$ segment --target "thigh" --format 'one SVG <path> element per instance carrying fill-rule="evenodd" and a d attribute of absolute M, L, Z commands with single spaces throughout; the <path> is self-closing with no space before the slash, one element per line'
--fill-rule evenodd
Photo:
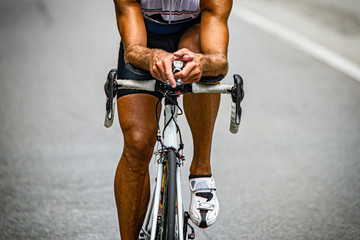
<path fill-rule="evenodd" d="M 157 115 L 156 114 L 156 107 L 159 99 L 153 95 L 141 93 L 136 93 L 132 94 L 126 95 L 118 99 L 118 115 L 120 124 L 124 137 L 125 142 L 130 144 L 135 143 L 141 141 L 148 141 L 155 142 L 156 138 L 157 130 L 157 120 L 156 116 L 160 117 L 159 116 L 161 109 L 161 103 L 158 104 Z"/>
<path fill-rule="evenodd" d="M 181 38 L 179 42 L 178 48 L 180 49 L 182 48 L 186 48 L 195 53 L 201 53 L 200 38 L 200 24 L 196 24 L 185 31 Z"/>

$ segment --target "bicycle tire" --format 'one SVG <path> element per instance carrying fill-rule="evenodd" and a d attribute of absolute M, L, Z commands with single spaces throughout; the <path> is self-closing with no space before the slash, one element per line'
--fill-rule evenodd
<path fill-rule="evenodd" d="M 176 212 L 176 155 L 172 149 L 168 153 L 167 157 L 168 163 L 168 181 L 166 195 L 166 204 L 165 208 L 166 213 L 165 234 L 165 239 L 168 240 L 175 240 Z"/>

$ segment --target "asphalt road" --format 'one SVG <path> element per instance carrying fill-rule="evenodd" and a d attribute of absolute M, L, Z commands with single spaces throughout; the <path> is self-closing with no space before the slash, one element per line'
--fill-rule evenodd
<path fill-rule="evenodd" d="M 117 123 L 110 129 L 103 128 L 104 104 L 103 84 L 108 70 L 116 66 L 119 37 L 117 32 L 112 2 L 88 1 L 50 1 L 0 0 L 0 239 L 119 239 L 117 219 L 113 194 L 113 177 L 123 144 L 121 133 Z M 219 239 L 360 239 L 360 83 L 302 52 L 276 37 L 264 32 L 233 15 L 230 20 L 230 74 L 240 73 L 246 81 L 246 97 L 243 103 L 243 118 L 239 134 L 229 134 L 230 98 L 223 97 L 215 132 L 212 157 L 213 173 L 217 181 L 221 212 L 217 224 L 206 230 L 196 230 L 198 240 Z M 319 23 L 321 17 L 310 18 L 305 14 L 296 16 L 306 22 L 314 21 L 314 28 L 322 30 L 325 39 L 329 31 L 343 42 L 351 42 L 344 55 L 357 62 L 359 46 L 352 40 L 359 37 L 360 32 L 356 28 L 359 18 L 356 1 L 347 0 L 341 11 L 351 13 L 352 32 L 349 36 Z M 185 121 L 181 118 L 187 158 L 184 177 L 191 158 L 192 145 L 190 133 Z M 271 9 L 279 13 L 277 0 L 258 11 L 272 18 Z M 303 7 L 283 4 L 291 11 L 303 12 Z M 323 39 L 322 43 L 336 50 L 343 47 L 333 44 Z M 317 0 L 319 4 L 333 6 L 334 1 Z M 292 26 L 297 20 L 290 19 L 283 24 Z M 249 1 L 240 1 L 246 6 L 251 8 Z M 321 30 L 313 38 L 321 39 Z M 231 83 L 231 76 L 224 82 Z M 286 18 L 286 12 L 278 17 Z M 156 164 L 150 163 L 152 170 Z"/>

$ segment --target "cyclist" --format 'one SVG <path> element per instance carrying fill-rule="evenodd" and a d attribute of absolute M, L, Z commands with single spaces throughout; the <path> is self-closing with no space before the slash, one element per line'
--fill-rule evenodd
<path fill-rule="evenodd" d="M 142 80 L 155 78 L 161 81 L 169 81 L 174 88 L 176 78 L 181 78 L 184 83 L 202 82 L 217 83 L 226 75 L 228 69 L 227 52 L 229 36 L 227 22 L 232 6 L 232 0 L 114 0 L 118 27 L 121 38 L 118 67 L 118 79 L 135 79 Z M 148 165 L 152 155 L 157 133 L 157 123 L 154 109 L 158 100 L 162 97 L 158 93 L 134 90 L 118 90 L 118 108 L 119 120 L 124 138 L 124 149 L 115 175 L 114 188 L 121 236 L 122 240 L 137 239 L 147 208 L 150 192 Z M 211 175 L 210 157 L 213 131 L 220 101 L 220 94 L 185 94 L 183 100 L 184 110 L 192 133 L 194 146 L 194 155 L 190 170 L 190 188 L 191 192 L 190 215 L 193 222 L 200 227 L 205 228 L 213 224 L 219 214 L 219 204 L 217 199 L 215 182 Z M 185 68 L 176 74 L 172 74 L 172 63 L 175 59 L 185 62 Z"/>

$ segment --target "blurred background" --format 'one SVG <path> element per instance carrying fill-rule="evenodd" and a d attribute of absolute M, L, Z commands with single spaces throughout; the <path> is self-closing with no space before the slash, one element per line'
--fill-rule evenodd
<path fill-rule="evenodd" d="M 196 230 L 198 240 L 215 239 L 360 239 L 360 24 L 360 2 L 356 0 L 236 0 L 229 20 L 230 34 L 229 56 L 231 69 L 225 83 L 232 83 L 231 74 L 240 73 L 244 78 L 246 95 L 243 105 L 243 118 L 239 133 L 235 135 L 229 134 L 230 100 L 228 96 L 223 96 L 214 136 L 212 155 L 213 174 L 217 181 L 221 210 L 217 224 L 206 230 Z M 116 66 L 119 40 L 112 1 L 0 0 L 0 239 L 119 239 L 116 209 L 113 194 L 113 177 L 123 146 L 122 134 L 116 119 L 112 128 L 104 129 L 105 98 L 103 87 L 108 71 Z M 186 204 L 188 200 L 186 177 L 192 151 L 192 139 L 185 119 L 181 119 L 187 159 L 183 174 Z M 152 174 L 156 165 L 152 161 L 150 165 Z"/>

